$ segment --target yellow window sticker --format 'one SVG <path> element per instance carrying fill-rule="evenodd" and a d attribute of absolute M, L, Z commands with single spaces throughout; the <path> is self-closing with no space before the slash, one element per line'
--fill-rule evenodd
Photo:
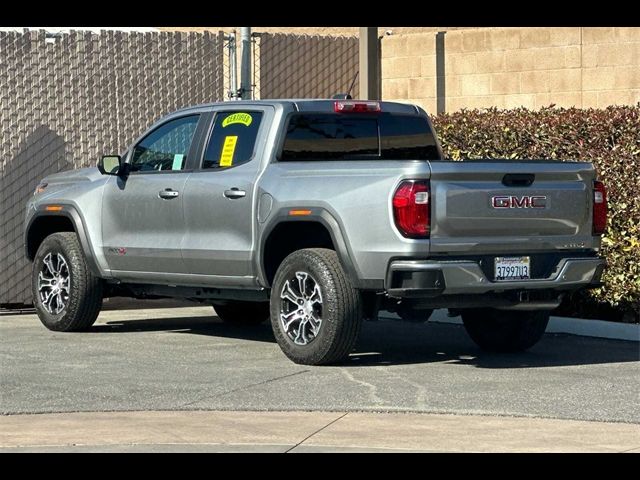
<path fill-rule="evenodd" d="M 225 138 L 221 153 L 219 164 L 222 167 L 228 167 L 232 165 L 234 155 L 238 136 L 227 136 Z"/>
<path fill-rule="evenodd" d="M 238 112 L 240 113 L 235 113 L 230 115 L 224 119 L 222 123 L 222 127 L 224 128 L 230 125 L 237 124 L 242 124 L 248 127 L 252 122 L 252 118 L 250 114 L 246 113 L 242 113 Z"/>

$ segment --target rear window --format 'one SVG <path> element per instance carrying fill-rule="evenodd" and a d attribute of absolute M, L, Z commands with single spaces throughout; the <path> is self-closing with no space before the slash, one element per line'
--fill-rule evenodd
<path fill-rule="evenodd" d="M 361 160 L 381 159 L 386 160 L 436 160 L 440 158 L 435 139 L 426 118 L 420 116 L 384 113 L 378 114 L 351 115 L 321 114 L 295 114 L 290 118 L 280 161 Z"/>

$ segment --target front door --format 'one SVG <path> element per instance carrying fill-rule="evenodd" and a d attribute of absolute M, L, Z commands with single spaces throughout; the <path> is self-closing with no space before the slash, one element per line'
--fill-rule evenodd
<path fill-rule="evenodd" d="M 148 278 L 145 273 L 153 272 L 168 273 L 187 273 L 181 254 L 181 243 L 185 229 L 183 207 L 184 189 L 190 170 L 186 168 L 188 157 L 195 154 L 198 145 L 192 145 L 201 115 L 189 115 L 170 120 L 155 128 L 132 148 L 129 155 L 130 173 L 126 178 L 112 176 L 105 187 L 102 211 L 103 251 L 110 268 L 116 276 L 128 278 Z"/>
<path fill-rule="evenodd" d="M 216 112 L 211 130 L 208 135 L 200 168 L 194 170 L 187 181 L 184 201 L 186 233 L 183 243 L 183 258 L 190 273 L 209 277 L 204 279 L 207 283 L 222 286 L 253 285 L 255 276 L 252 267 L 252 256 L 255 218 L 254 205 L 254 185 L 261 168 L 267 133 L 265 126 L 271 124 L 273 115 L 272 107 L 255 107 L 239 110 L 226 109 Z"/>

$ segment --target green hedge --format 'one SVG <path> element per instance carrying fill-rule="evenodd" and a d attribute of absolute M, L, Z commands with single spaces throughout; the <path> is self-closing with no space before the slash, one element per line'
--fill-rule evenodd
<path fill-rule="evenodd" d="M 636 106 L 614 106 L 603 109 L 556 108 L 552 106 L 535 111 L 522 108 L 510 110 L 465 110 L 433 117 L 433 121 L 446 156 L 454 161 L 470 158 L 527 158 L 592 161 L 599 177 L 608 189 L 609 212 L 608 228 L 603 238 L 603 252 L 609 264 L 603 277 L 605 287 L 570 297 L 570 307 L 564 306 L 565 311 L 573 309 L 578 316 L 600 307 L 621 313 L 626 321 L 639 321 L 640 307 L 640 103 Z"/>

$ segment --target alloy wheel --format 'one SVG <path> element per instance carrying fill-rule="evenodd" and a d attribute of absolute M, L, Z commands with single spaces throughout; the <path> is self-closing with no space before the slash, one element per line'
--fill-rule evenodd
<path fill-rule="evenodd" d="M 319 334 L 322 324 L 322 311 L 323 303 L 321 290 L 317 282 L 308 272 L 296 271 L 294 277 L 287 280 L 284 284 L 280 294 L 281 299 L 279 317 L 281 325 L 288 337 L 297 345 L 305 346 L 312 342 Z"/>
<path fill-rule="evenodd" d="M 65 308 L 69 300 L 70 282 L 70 271 L 66 259 L 59 253 L 48 253 L 44 258 L 42 267 L 38 276 L 38 291 L 40 300 L 45 309 L 51 314 L 57 315 Z"/>

